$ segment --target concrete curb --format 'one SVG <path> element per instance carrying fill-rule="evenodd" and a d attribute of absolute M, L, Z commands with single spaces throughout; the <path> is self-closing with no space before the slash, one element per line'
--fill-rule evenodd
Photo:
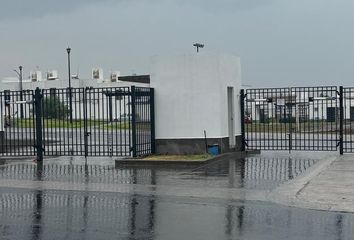
<path fill-rule="evenodd" d="M 342 158 L 339 156 L 331 156 L 324 160 L 321 160 L 308 169 L 304 174 L 298 177 L 291 181 L 286 182 L 275 189 L 269 192 L 266 198 L 268 201 L 279 204 L 294 207 L 304 208 L 318 210 L 331 210 L 331 206 L 328 204 L 319 203 L 316 199 L 307 200 L 298 198 L 300 194 L 305 191 L 306 187 L 311 183 L 311 181 L 317 177 L 326 170 L 336 161 L 340 160 Z"/>
<path fill-rule="evenodd" d="M 232 157 L 240 158 L 248 156 L 254 153 L 252 152 L 244 152 L 238 151 L 236 152 L 229 152 L 214 156 L 214 157 L 204 160 L 197 160 L 193 161 L 183 160 L 145 160 L 133 158 L 129 158 L 119 159 L 115 160 L 116 165 L 126 165 L 124 166 L 131 165 L 161 165 L 176 164 L 195 165 L 199 165 L 216 161 L 224 160 L 229 158 Z"/>

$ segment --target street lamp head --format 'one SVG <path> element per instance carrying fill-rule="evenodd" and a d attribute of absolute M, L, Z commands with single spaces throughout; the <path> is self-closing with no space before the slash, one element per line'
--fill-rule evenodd
<path fill-rule="evenodd" d="M 71 50 L 71 48 L 69 47 L 66 49 L 68 54 L 70 54 Z"/>
<path fill-rule="evenodd" d="M 193 44 L 194 48 L 195 46 L 198 54 L 199 51 L 199 48 L 204 48 L 204 44 L 198 43 Z"/>
<path fill-rule="evenodd" d="M 202 48 L 204 48 L 204 44 L 198 43 L 196 43 L 192 45 L 195 47 Z"/>

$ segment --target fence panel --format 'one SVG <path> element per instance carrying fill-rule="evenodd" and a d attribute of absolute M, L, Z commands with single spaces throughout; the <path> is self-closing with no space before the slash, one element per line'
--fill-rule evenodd
<path fill-rule="evenodd" d="M 343 152 L 346 153 L 353 153 L 354 151 L 354 87 L 346 87 L 342 89 L 343 93 L 343 126 Z"/>
<path fill-rule="evenodd" d="M 87 99 L 86 120 L 87 118 L 88 156 L 131 156 L 132 140 L 132 129 L 131 108 L 130 104 L 131 100 L 131 93 L 130 88 L 126 87 L 127 88 L 92 88 L 86 89 Z"/>
<path fill-rule="evenodd" d="M 291 109 L 292 99 L 290 88 L 267 88 L 265 89 L 247 89 L 245 97 L 245 105 L 244 109 L 245 113 L 245 117 L 244 121 L 245 125 L 245 144 L 249 150 L 290 150 L 290 133 L 291 125 L 292 107 Z"/>
<path fill-rule="evenodd" d="M 37 126 L 41 126 L 44 154 L 46 156 L 138 156 L 151 154 L 154 149 L 154 122 L 153 94 L 153 89 L 148 88 L 110 87 L 108 88 L 86 88 L 46 89 L 40 90 L 40 110 L 37 114 L 41 120 Z M 1 155 L 21 156 L 36 155 L 35 145 L 36 139 L 35 103 L 34 91 L 25 91 L 21 92 L 11 91 L 0 92 L 1 125 L 5 126 L 4 136 L 2 138 Z"/>
<path fill-rule="evenodd" d="M 0 125 L 3 131 L 2 130 L 0 149 L 0 154 L 4 156 L 36 156 L 36 149 L 34 149 L 36 132 L 35 125 L 35 118 L 33 100 L 34 91 L 30 90 L 24 91 L 6 91 L 0 92 L 0 111 L 1 115 L 0 120 Z"/>
<path fill-rule="evenodd" d="M 321 87 L 302 87 L 251 89 L 246 90 L 244 105 L 244 131 L 246 148 L 252 150 L 299 150 L 322 151 L 336 151 L 339 144 L 340 128 L 339 99 L 340 97 L 336 86 L 325 86 Z"/>
<path fill-rule="evenodd" d="M 328 151 L 336 151 L 339 141 L 339 95 L 336 86 L 323 86 L 321 87 L 301 87 L 291 88 L 293 96 L 293 116 L 294 118 L 292 130 L 292 150 Z"/>
<path fill-rule="evenodd" d="M 136 151 L 136 155 L 146 155 L 154 153 L 154 135 L 152 134 L 154 131 L 154 110 L 151 108 L 154 104 L 154 94 L 153 89 L 149 88 L 137 87 L 135 90 L 135 121 Z"/>

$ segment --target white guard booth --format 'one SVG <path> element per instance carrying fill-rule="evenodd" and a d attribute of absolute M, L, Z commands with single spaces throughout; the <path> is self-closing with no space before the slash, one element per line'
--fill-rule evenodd
<path fill-rule="evenodd" d="M 206 145 L 218 145 L 221 152 L 229 151 L 240 148 L 241 144 L 240 92 L 241 86 L 241 72 L 240 59 L 236 56 L 225 54 L 206 53 L 200 52 L 201 53 L 169 56 L 155 56 L 151 58 L 151 69 L 150 73 L 151 87 L 155 89 L 155 107 L 156 141 L 157 153 L 162 154 L 193 154 L 206 152 Z M 206 133 L 207 142 L 205 140 L 204 130 Z"/>

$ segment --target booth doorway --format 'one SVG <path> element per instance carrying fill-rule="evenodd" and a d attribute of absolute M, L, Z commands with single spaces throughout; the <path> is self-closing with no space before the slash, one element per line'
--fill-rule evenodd
<path fill-rule="evenodd" d="M 229 146 L 230 148 L 234 148 L 236 143 L 235 138 L 235 118 L 234 99 L 234 88 L 232 87 L 227 87 L 227 91 L 228 107 L 228 130 L 229 142 Z"/>

